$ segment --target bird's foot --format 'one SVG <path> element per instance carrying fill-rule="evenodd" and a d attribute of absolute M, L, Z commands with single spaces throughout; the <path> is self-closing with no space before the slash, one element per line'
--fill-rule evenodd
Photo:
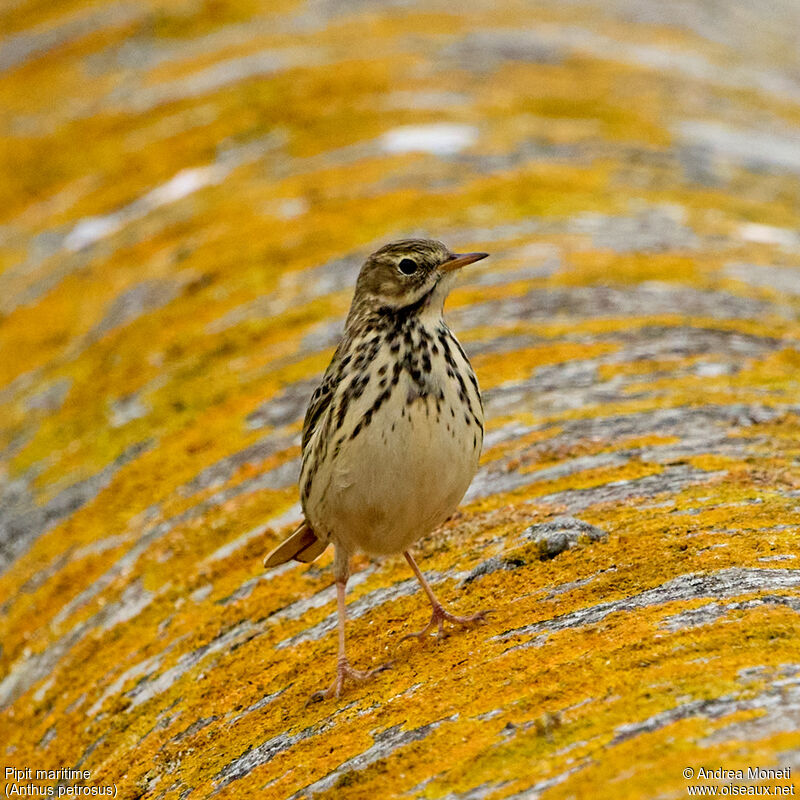
<path fill-rule="evenodd" d="M 315 702 L 332 697 L 340 698 L 345 681 L 349 680 L 355 683 L 360 683 L 369 679 L 376 674 L 388 669 L 392 666 L 391 662 L 379 666 L 371 670 L 363 671 L 352 668 L 346 658 L 340 658 L 337 663 L 336 678 L 333 683 L 329 688 L 315 692 L 309 697 L 308 703 Z"/>
<path fill-rule="evenodd" d="M 431 632 L 434 628 L 438 628 L 437 634 L 441 639 L 445 634 L 443 625 L 445 621 L 464 627 L 473 627 L 486 621 L 487 617 L 491 610 L 485 610 L 471 616 L 462 617 L 451 614 L 444 609 L 438 602 L 433 608 L 431 619 L 425 628 L 420 631 L 408 634 L 401 638 L 401 642 L 407 639 L 414 637 L 421 640 Z"/>

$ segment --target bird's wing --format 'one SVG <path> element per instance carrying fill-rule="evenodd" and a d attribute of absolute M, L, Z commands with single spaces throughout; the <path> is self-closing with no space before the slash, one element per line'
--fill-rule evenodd
<path fill-rule="evenodd" d="M 308 406 L 304 420 L 302 436 L 302 451 L 305 452 L 306 447 L 322 417 L 332 401 L 336 387 L 340 379 L 340 358 L 341 344 L 327 368 L 320 385 L 315 389 Z"/>
<path fill-rule="evenodd" d="M 341 357 L 342 345 L 340 344 L 327 368 L 320 385 L 316 388 L 311 398 L 305 415 L 302 434 L 302 450 L 305 456 L 306 448 L 316 429 L 330 405 L 341 377 Z M 324 551 L 329 543 L 318 538 L 310 524 L 304 520 L 287 539 L 282 542 L 264 558 L 264 566 L 268 568 L 284 563 L 292 559 L 303 562 L 311 562 Z"/>

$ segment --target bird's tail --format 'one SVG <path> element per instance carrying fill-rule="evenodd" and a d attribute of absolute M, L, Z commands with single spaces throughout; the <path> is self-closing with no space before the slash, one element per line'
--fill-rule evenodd
<path fill-rule="evenodd" d="M 327 543 L 318 539 L 310 525 L 305 520 L 290 535 L 265 557 L 263 565 L 267 568 L 275 567 L 292 559 L 301 562 L 311 562 L 325 550 Z"/>

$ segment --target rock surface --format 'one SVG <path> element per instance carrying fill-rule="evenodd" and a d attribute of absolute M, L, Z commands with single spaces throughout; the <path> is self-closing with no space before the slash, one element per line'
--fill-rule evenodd
<path fill-rule="evenodd" d="M 633 0 L 451 3 L 215 0 L 40 3 L 22 0 L 0 10 L 0 748 L 4 769 L 88 769 L 83 786 L 116 787 L 119 798 L 454 798 L 685 797 L 699 769 L 800 768 L 800 5 L 790 0 L 769 3 Z M 260 559 L 298 520 L 299 437 L 305 404 L 336 343 L 361 259 L 378 244 L 406 235 L 430 235 L 457 249 L 488 250 L 447 303 L 449 320 L 470 353 L 484 391 L 488 422 L 482 465 L 459 513 L 416 548 L 420 566 L 455 613 L 494 609 L 485 626 L 420 643 L 401 640 L 427 620 L 428 609 L 402 559 L 360 560 L 349 588 L 349 649 L 355 667 L 395 664 L 340 699 L 305 705 L 310 694 L 330 683 L 336 652 L 331 556 L 263 573 Z M 773 776 L 750 783 L 788 787 L 793 779 Z"/>

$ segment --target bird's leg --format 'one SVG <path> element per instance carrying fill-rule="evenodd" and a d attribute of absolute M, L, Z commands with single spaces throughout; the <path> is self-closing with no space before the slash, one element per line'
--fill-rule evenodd
<path fill-rule="evenodd" d="M 334 696 L 338 698 L 341 694 L 346 678 L 355 682 L 363 682 L 375 674 L 388 668 L 390 664 L 385 664 L 371 670 L 365 671 L 356 670 L 351 667 L 346 656 L 345 643 L 346 604 L 345 596 L 346 586 L 349 575 L 349 554 L 341 547 L 337 545 L 335 550 L 334 571 L 336 580 L 337 596 L 338 636 L 338 657 L 335 682 L 327 689 L 318 691 L 311 695 L 309 702 L 325 699 Z"/>
<path fill-rule="evenodd" d="M 485 621 L 489 611 L 483 611 L 471 616 L 461 617 L 448 613 L 435 596 L 430 586 L 424 577 L 410 552 L 405 550 L 404 555 L 415 574 L 430 602 L 433 610 L 431 618 L 427 626 L 419 632 L 408 634 L 400 641 L 413 637 L 422 638 L 430 633 L 434 628 L 438 626 L 438 636 L 443 636 L 444 632 L 443 625 L 445 621 L 458 625 L 471 627 Z"/>

